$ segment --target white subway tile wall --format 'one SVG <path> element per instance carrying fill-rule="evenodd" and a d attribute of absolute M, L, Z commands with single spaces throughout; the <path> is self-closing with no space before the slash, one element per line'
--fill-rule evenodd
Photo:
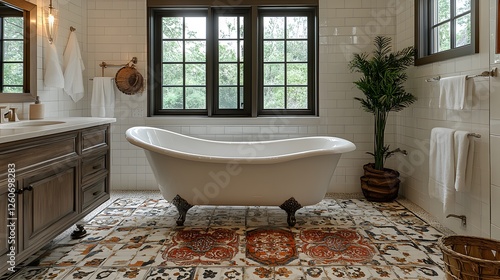
<path fill-rule="evenodd" d="M 500 108 L 500 77 L 496 77 L 490 79 L 490 112 L 489 116 L 490 126 L 490 149 L 491 191 L 491 237 L 500 240 L 500 206 L 498 202 L 500 199 L 500 177 L 498 176 L 500 168 L 500 163 L 498 160 L 500 157 L 500 110 L 497 109 Z M 497 1 L 493 0 L 490 0 L 490 38 L 494 38 L 490 42 L 490 68 L 500 68 L 500 54 L 496 54 L 496 46 L 497 32 L 496 28 L 497 24 L 496 19 L 497 19 L 496 10 Z"/>
<path fill-rule="evenodd" d="M 407 89 L 418 97 L 418 101 L 409 108 L 402 111 L 398 115 L 396 126 L 396 141 L 398 145 L 408 151 L 408 156 L 399 158 L 397 169 L 402 173 L 402 183 L 405 196 L 436 217 L 445 225 L 457 233 L 481 236 L 490 236 L 490 207 L 489 136 L 489 78 L 473 78 L 475 88 L 472 95 L 472 109 L 460 111 L 442 109 L 438 108 L 439 82 L 426 82 L 425 80 L 439 75 L 442 77 L 469 74 L 477 74 L 489 69 L 489 6 L 487 2 L 481 2 L 480 9 L 480 53 L 464 57 L 412 68 L 409 73 L 410 78 L 407 84 Z M 475 140 L 474 174 L 472 191 L 465 193 L 456 193 L 455 201 L 451 211 L 457 214 L 467 216 L 467 228 L 462 227 L 460 220 L 446 218 L 443 212 L 442 205 L 438 200 L 429 198 L 428 191 L 428 161 L 430 130 L 435 127 L 446 127 L 474 132 L 484 136 Z M 397 5 L 397 13 L 396 20 L 398 48 L 414 45 L 414 1 L 399 0 Z"/>

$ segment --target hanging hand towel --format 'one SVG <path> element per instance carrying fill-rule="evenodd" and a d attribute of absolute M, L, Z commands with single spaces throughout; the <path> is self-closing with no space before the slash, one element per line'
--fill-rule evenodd
<path fill-rule="evenodd" d="M 93 89 L 91 103 L 91 117 L 114 117 L 115 96 L 113 78 L 111 77 L 95 77 L 93 80 Z"/>
<path fill-rule="evenodd" d="M 439 108 L 458 110 L 469 109 L 468 99 L 469 93 L 471 89 L 465 75 L 442 78 L 439 81 L 440 94 L 439 99 Z"/>
<path fill-rule="evenodd" d="M 456 131 L 454 135 L 455 148 L 455 165 L 456 169 L 455 184 L 455 190 L 463 192 L 470 191 L 472 182 L 472 175 L 474 152 L 474 140 L 471 141 L 468 136 L 469 132 L 465 131 Z"/>
<path fill-rule="evenodd" d="M 454 199 L 454 183 L 455 177 L 454 154 L 454 134 L 455 130 L 447 128 L 439 128 L 437 127 L 432 129 L 431 133 L 430 142 L 429 165 L 429 176 L 428 189 L 430 197 L 438 198 L 443 204 L 443 209 L 446 214 L 449 206 Z"/>
<path fill-rule="evenodd" d="M 55 43 L 51 43 L 45 48 L 44 81 L 45 86 L 49 87 L 60 88 L 64 88 L 64 78 L 60 62 L 59 60 Z"/>
<path fill-rule="evenodd" d="M 75 32 L 71 32 L 69 38 L 68 43 L 64 52 L 64 90 L 73 100 L 75 102 L 79 101 L 83 96 L 84 92 L 82 71 L 85 70 L 84 64 L 82 59 L 78 42 Z"/>

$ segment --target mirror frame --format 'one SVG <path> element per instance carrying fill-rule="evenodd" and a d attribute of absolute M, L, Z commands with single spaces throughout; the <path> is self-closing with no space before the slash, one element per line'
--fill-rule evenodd
<path fill-rule="evenodd" d="M 0 93 L 0 103 L 33 102 L 37 94 L 37 25 L 37 7 L 36 5 L 25 0 L 0 0 L 0 1 L 7 5 L 23 11 L 24 19 L 24 68 L 23 66 L 24 93 Z"/>

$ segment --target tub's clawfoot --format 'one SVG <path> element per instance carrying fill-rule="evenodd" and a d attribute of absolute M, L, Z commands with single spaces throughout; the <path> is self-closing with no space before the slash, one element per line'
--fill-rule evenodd
<path fill-rule="evenodd" d="M 281 203 L 280 208 L 286 211 L 287 215 L 287 222 L 289 226 L 293 227 L 296 223 L 295 212 L 301 208 L 303 207 L 292 197 L 291 197 L 282 204 Z"/>
<path fill-rule="evenodd" d="M 176 207 L 179 213 L 179 216 L 176 222 L 178 226 L 183 226 L 183 225 L 185 221 L 187 212 L 193 205 L 189 204 L 188 202 L 178 195 L 176 195 L 172 201 L 171 203 Z"/>

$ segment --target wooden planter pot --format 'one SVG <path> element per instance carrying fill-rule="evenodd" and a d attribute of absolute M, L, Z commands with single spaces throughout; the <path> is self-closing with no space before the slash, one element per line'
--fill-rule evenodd
<path fill-rule="evenodd" d="M 373 168 L 374 163 L 370 163 L 363 166 L 364 170 L 364 176 L 360 177 L 362 191 L 366 199 L 370 201 L 379 202 L 387 202 L 392 201 L 397 198 L 399 189 L 400 182 L 399 177 L 399 172 L 391 169 L 385 168 L 382 170 L 377 170 Z"/>

